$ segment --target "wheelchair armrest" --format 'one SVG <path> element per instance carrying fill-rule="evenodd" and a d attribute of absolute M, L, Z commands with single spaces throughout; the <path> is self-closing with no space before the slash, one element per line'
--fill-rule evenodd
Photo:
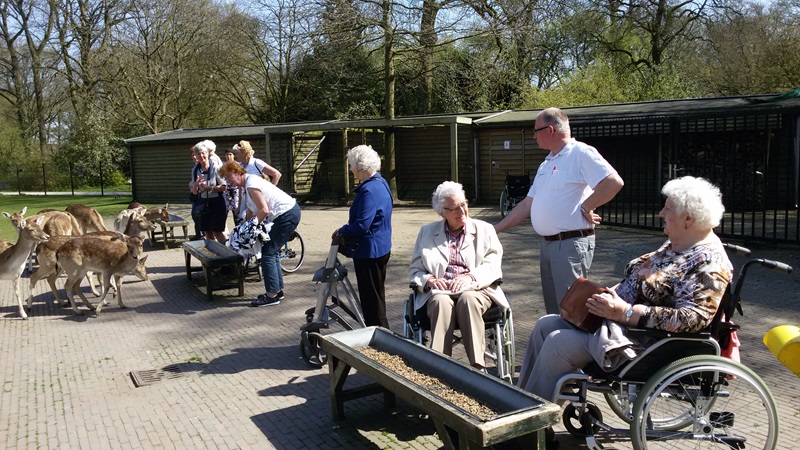
<path fill-rule="evenodd" d="M 648 337 L 660 340 L 666 338 L 675 338 L 698 339 L 707 339 L 711 337 L 711 332 L 705 331 L 696 333 L 670 332 L 664 330 L 652 329 L 628 328 L 627 331 L 630 336 Z"/>

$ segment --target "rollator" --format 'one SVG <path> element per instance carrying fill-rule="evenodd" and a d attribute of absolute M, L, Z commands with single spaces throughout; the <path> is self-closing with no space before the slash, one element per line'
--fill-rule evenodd
<path fill-rule="evenodd" d="M 333 331 L 344 331 L 366 327 L 359 299 L 356 292 L 347 276 L 348 270 L 337 258 L 340 242 L 339 237 L 335 237 L 332 241 L 324 266 L 315 272 L 313 280 L 318 283 L 316 306 L 305 311 L 306 323 L 300 328 L 301 332 L 300 352 L 304 360 L 313 367 L 317 368 L 321 367 L 327 363 L 327 355 L 321 347 L 320 338 L 324 330 L 329 330 L 332 326 L 344 328 Z"/>

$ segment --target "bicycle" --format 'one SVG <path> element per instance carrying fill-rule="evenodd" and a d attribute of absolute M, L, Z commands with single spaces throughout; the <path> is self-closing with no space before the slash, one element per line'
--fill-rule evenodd
<path fill-rule="evenodd" d="M 506 172 L 505 186 L 500 196 L 500 207 L 501 217 L 505 218 L 513 208 L 526 197 L 531 184 L 530 176 L 529 174 L 521 175 L 509 175 L 509 172 Z"/>
<path fill-rule="evenodd" d="M 294 231 L 286 243 L 279 249 L 278 254 L 279 262 L 284 273 L 291 273 L 295 272 L 300 268 L 304 261 L 305 252 L 303 239 L 297 231 Z"/>

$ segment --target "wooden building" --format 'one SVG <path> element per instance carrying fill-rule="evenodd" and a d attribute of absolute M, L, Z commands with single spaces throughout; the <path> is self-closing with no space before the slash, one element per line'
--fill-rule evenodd
<path fill-rule="evenodd" d="M 728 212 L 719 231 L 724 236 L 777 241 L 800 241 L 800 226 L 797 219 L 800 176 L 800 90 L 779 94 L 702 99 L 689 99 L 563 108 L 569 117 L 573 136 L 598 148 L 625 180 L 625 189 L 601 211 L 607 224 L 653 228 L 660 228 L 661 187 L 669 179 L 686 174 L 705 177 L 721 187 Z M 282 171 L 281 187 L 305 200 L 344 203 L 350 198 L 354 184 L 345 159 L 347 149 L 366 142 L 383 155 L 383 134 L 388 130 L 395 132 L 394 172 L 385 166 L 381 172 L 396 181 L 398 201 L 427 203 L 435 186 L 448 178 L 463 183 L 469 199 L 484 205 L 497 204 L 507 174 L 533 174 L 547 153 L 539 149 L 533 136 L 533 123 L 540 110 L 519 110 L 447 115 L 401 117 L 390 121 L 378 119 L 314 122 L 174 131 L 125 140 L 131 151 L 134 199 L 144 202 L 185 201 L 192 163 L 187 150 L 198 141 L 212 138 L 221 150 L 243 139 L 251 140 L 257 155 Z"/>

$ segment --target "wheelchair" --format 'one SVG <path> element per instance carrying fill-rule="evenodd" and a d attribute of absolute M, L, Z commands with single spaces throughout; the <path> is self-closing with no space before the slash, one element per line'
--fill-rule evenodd
<path fill-rule="evenodd" d="M 508 171 L 506 173 L 505 185 L 500 197 L 500 207 L 501 217 L 506 217 L 511 210 L 520 202 L 526 198 L 531 185 L 530 174 L 520 175 L 509 175 Z"/>
<path fill-rule="evenodd" d="M 483 314 L 486 332 L 486 342 L 485 357 L 491 360 L 495 363 L 498 377 L 511 384 L 515 368 L 515 350 L 513 322 L 511 309 L 494 304 Z M 424 308 L 414 311 L 414 301 L 419 289 L 416 284 L 410 284 L 412 292 L 404 302 L 403 333 L 405 337 L 423 345 L 428 345 L 428 336 L 426 332 L 430 333 L 431 325 L 430 320 Z M 453 345 L 459 344 L 461 338 L 456 334 Z M 494 284 L 498 285 L 502 282 L 498 281 Z"/>
<path fill-rule="evenodd" d="M 564 426 L 573 436 L 585 438 L 589 449 L 603 449 L 594 434 L 602 430 L 610 434 L 630 436 L 635 449 L 723 448 L 728 449 L 774 449 L 777 442 L 779 426 L 776 405 L 767 385 L 757 374 L 742 364 L 720 355 L 720 342 L 740 327 L 730 321 L 735 311 L 742 312 L 740 295 L 749 266 L 756 264 L 786 273 L 793 269 L 786 264 L 763 259 L 751 259 L 743 267 L 736 281 L 730 283 L 709 329 L 700 333 L 673 333 L 656 330 L 641 330 L 629 329 L 629 333 L 647 336 L 658 340 L 633 360 L 612 372 L 606 372 L 594 363 L 578 372 L 565 375 L 558 381 L 553 398 L 566 404 L 562 416 Z M 588 400 L 589 391 L 602 394 L 614 414 L 627 424 L 628 428 L 616 428 L 604 422 L 600 408 Z M 728 251 L 750 256 L 749 249 L 724 243 Z"/>

